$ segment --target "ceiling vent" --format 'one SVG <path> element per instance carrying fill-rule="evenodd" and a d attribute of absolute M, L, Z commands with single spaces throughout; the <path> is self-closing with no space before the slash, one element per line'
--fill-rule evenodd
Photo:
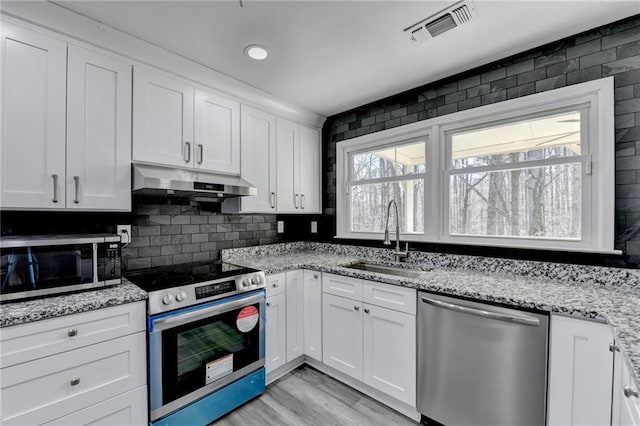
<path fill-rule="evenodd" d="M 409 37 L 413 43 L 420 44 L 430 39 L 468 22 L 478 15 L 474 3 L 470 0 L 463 0 L 435 14 L 430 16 L 403 30 Z"/>

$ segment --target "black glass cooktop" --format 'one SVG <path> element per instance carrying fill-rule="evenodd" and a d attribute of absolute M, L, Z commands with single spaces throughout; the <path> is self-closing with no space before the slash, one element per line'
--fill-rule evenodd
<path fill-rule="evenodd" d="M 200 262 L 188 264 L 165 267 L 158 267 L 133 271 L 125 274 L 125 277 L 139 287 L 148 292 L 216 280 L 224 278 L 229 278 L 253 272 L 257 272 L 257 270 L 238 266 L 218 261 L 214 262 Z"/>

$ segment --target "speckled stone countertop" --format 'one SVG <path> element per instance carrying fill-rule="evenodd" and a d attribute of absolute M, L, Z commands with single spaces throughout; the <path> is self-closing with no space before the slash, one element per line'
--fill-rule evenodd
<path fill-rule="evenodd" d="M 122 284 L 97 290 L 92 290 L 20 302 L 0 304 L 0 327 L 5 327 L 58 317 L 129 303 L 140 301 L 147 299 L 147 293 L 128 281 L 123 279 Z"/>
<path fill-rule="evenodd" d="M 297 269 L 309 269 L 452 295 L 460 296 L 522 308 L 533 309 L 604 322 L 611 324 L 636 376 L 636 382 L 640 387 L 640 322 L 637 317 L 640 312 L 640 271 L 535 262 L 529 274 L 518 261 L 507 261 L 507 267 L 497 268 L 487 268 L 485 264 L 496 265 L 496 259 L 480 258 L 476 261 L 457 261 L 458 268 L 435 266 L 433 261 L 427 261 L 424 253 L 417 253 L 409 263 L 397 264 L 391 261 L 388 254 L 390 250 L 355 247 L 349 248 L 326 244 L 293 243 L 223 251 L 222 259 L 227 262 L 263 270 L 268 274 Z M 359 262 L 365 262 L 424 271 L 416 278 L 405 278 L 348 268 L 344 266 Z M 540 275 L 540 271 L 548 271 L 551 278 Z M 508 262 L 521 269 L 517 272 L 512 269 Z"/>

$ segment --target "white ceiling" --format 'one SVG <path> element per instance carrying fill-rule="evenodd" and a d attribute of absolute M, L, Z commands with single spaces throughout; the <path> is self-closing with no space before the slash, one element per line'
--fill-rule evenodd
<path fill-rule="evenodd" d="M 403 29 L 451 5 L 455 1 L 259 1 L 243 0 L 244 8 L 236 1 L 81 1 L 56 1 L 60 5 L 200 63 L 312 111 L 328 116 L 481 65 L 536 46 L 632 15 L 640 13 L 640 1 L 475 1 L 479 17 L 421 45 L 413 45 L 403 33 Z M 268 47 L 270 55 L 266 61 L 252 61 L 243 55 L 243 47 L 254 42 Z"/>

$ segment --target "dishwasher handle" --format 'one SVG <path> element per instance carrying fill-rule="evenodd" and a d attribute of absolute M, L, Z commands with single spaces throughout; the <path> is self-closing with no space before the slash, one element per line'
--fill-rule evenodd
<path fill-rule="evenodd" d="M 429 304 L 446 309 L 477 316 L 503 321 L 535 326 L 541 325 L 539 319 L 531 317 L 523 316 L 508 315 L 484 310 L 462 306 L 425 297 L 421 297 L 423 302 Z"/>

